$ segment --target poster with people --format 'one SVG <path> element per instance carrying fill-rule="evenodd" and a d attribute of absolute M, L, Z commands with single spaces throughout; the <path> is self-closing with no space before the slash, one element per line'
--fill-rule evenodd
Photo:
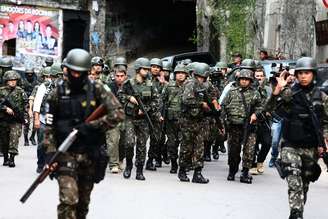
<path fill-rule="evenodd" d="M 45 8 L 26 6 L 19 6 L 3 4 L 0 4 L 0 56 L 1 54 L 3 45 L 7 40 L 16 39 L 16 56 L 28 55 L 43 56 L 50 56 L 57 58 L 59 54 L 58 48 L 59 32 L 59 10 Z"/>

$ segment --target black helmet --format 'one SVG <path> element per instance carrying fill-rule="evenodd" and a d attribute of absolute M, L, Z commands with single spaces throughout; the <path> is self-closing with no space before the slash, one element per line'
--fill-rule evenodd
<path fill-rule="evenodd" d="M 194 75 L 195 75 L 206 78 L 208 77 L 210 72 L 210 68 L 208 64 L 204 63 L 196 63 L 194 66 L 194 73 L 193 71 Z"/>
<path fill-rule="evenodd" d="M 134 65 L 135 70 L 139 70 L 141 68 L 150 69 L 150 62 L 148 58 L 140 57 L 142 58 L 138 58 L 135 62 Z"/>
<path fill-rule="evenodd" d="M 75 71 L 82 72 L 86 72 L 90 70 L 91 66 L 91 56 L 86 50 L 80 49 L 73 49 L 69 51 L 66 57 L 66 62 L 63 62 L 63 65 L 66 67 Z"/>
<path fill-rule="evenodd" d="M 244 59 L 241 63 L 240 68 L 242 69 L 246 69 L 255 70 L 256 66 L 256 64 L 254 60 L 250 59 Z"/>
<path fill-rule="evenodd" d="M 97 56 L 93 57 L 91 60 L 91 64 L 92 66 L 97 65 L 99 65 L 103 67 L 104 65 L 104 61 L 101 57 Z"/>
<path fill-rule="evenodd" d="M 313 71 L 315 73 L 317 70 L 317 64 L 315 60 L 313 58 L 309 57 L 303 57 L 299 59 L 298 59 L 296 63 L 295 72 L 296 75 L 297 73 L 297 72 L 305 70 Z"/>
<path fill-rule="evenodd" d="M 303 155 L 302 157 L 301 155 L 302 161 L 302 177 L 308 180 L 308 181 L 315 182 L 319 177 L 321 173 L 321 169 L 317 162 L 315 160 L 308 156 Z"/>
<path fill-rule="evenodd" d="M 114 63 L 114 67 L 119 66 L 117 65 L 122 65 L 126 67 L 127 67 L 127 61 L 125 57 L 120 56 L 116 58 Z"/>
<path fill-rule="evenodd" d="M 151 66 L 154 65 L 158 66 L 162 68 L 163 68 L 163 64 L 161 59 L 157 58 L 153 58 L 150 60 L 150 64 Z"/>

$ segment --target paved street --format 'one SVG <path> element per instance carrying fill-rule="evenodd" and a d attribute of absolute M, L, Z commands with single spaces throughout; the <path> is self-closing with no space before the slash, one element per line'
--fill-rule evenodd
<path fill-rule="evenodd" d="M 88 218 L 139 219 L 195 219 L 204 218 L 255 219 L 259 218 L 274 219 L 283 219 L 288 218 L 289 212 L 287 200 L 287 187 L 285 182 L 280 179 L 274 169 L 266 169 L 264 176 L 256 176 L 252 185 L 239 184 L 239 178 L 234 182 L 226 182 L 227 169 L 226 162 L 227 155 L 222 155 L 218 162 L 207 163 L 203 174 L 210 179 L 210 183 L 206 185 L 179 182 L 176 176 L 169 174 L 169 167 L 165 166 L 156 172 L 145 171 L 146 182 L 135 181 L 135 168 L 131 180 L 124 180 L 121 174 L 117 175 L 108 174 L 104 181 L 96 185 L 92 197 L 92 202 Z M 12 169 L 0 166 L 0 191 L 1 197 L 0 206 L 0 219 L 49 219 L 56 218 L 56 206 L 58 202 L 58 192 L 57 183 L 48 179 L 36 190 L 26 204 L 22 205 L 19 201 L 20 197 L 37 175 L 35 174 L 36 162 L 35 156 L 36 146 L 25 147 L 21 146 L 16 168 Z M 326 219 L 328 215 L 327 211 L 328 197 L 328 173 L 323 172 L 319 181 L 311 185 L 307 204 L 304 215 L 306 219 Z"/>

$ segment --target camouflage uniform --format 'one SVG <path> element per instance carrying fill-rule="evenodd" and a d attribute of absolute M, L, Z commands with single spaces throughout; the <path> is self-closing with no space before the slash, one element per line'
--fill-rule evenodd
<path fill-rule="evenodd" d="M 146 143 L 149 136 L 149 130 L 147 122 L 144 115 L 140 116 L 138 113 L 139 107 L 129 102 L 130 97 L 134 95 L 127 85 L 130 82 L 135 92 L 139 94 L 142 101 L 145 106 L 147 111 L 154 120 L 159 121 L 160 116 L 159 107 L 159 94 L 156 88 L 151 81 L 147 79 L 142 82 L 137 81 L 135 77 L 126 82 L 123 86 L 122 91 L 119 95 L 121 101 L 125 107 L 126 119 L 125 124 L 125 152 L 127 163 L 127 165 L 131 165 L 132 160 L 134 155 L 134 147 L 136 144 L 136 155 L 135 164 L 137 168 L 141 168 L 144 166 L 146 155 Z M 151 155 L 152 157 L 152 152 L 149 152 Z"/>
<path fill-rule="evenodd" d="M 24 79 L 22 83 L 22 87 L 24 90 L 29 99 L 34 89 L 38 83 L 36 76 L 35 77 L 31 79 L 33 80 L 29 80 L 26 78 Z M 28 138 L 28 134 L 30 126 L 30 122 L 32 118 L 29 118 L 27 123 L 24 126 L 24 136 L 25 146 L 28 146 L 29 144 Z M 34 128 L 32 132 L 31 138 L 34 139 L 34 136 L 36 131 Z M 32 141 L 32 142 L 36 143 L 33 141 Z"/>
<path fill-rule="evenodd" d="M 57 176 L 60 192 L 60 203 L 58 206 L 58 218 L 85 218 L 87 213 L 90 200 L 90 195 L 93 188 L 95 169 L 95 160 L 92 159 L 92 156 L 88 150 L 86 150 L 89 146 L 83 141 L 78 139 L 76 144 L 71 146 L 69 150 L 61 156 L 58 160 L 60 166 L 57 172 Z M 96 83 L 94 85 L 89 82 L 89 86 L 94 86 L 94 99 L 90 99 L 90 104 L 94 110 L 97 102 L 97 105 L 104 104 L 107 110 L 107 114 L 99 119 L 91 122 L 91 123 L 94 128 L 101 129 L 113 128 L 124 118 L 123 111 L 119 103 L 113 94 L 105 89 L 102 84 Z M 55 90 L 51 92 L 47 100 L 48 113 L 53 115 L 53 124 L 49 125 L 47 120 L 47 125 L 45 133 L 44 146 L 47 153 L 55 152 L 58 146 L 61 142 L 58 141 L 58 132 L 59 124 L 56 124 L 60 111 L 59 101 L 60 97 L 56 88 Z M 59 85 L 58 89 L 67 89 L 68 87 L 67 82 L 62 82 L 64 85 Z M 81 103 L 82 109 L 84 112 L 88 109 L 85 108 L 87 104 L 83 104 L 85 98 Z M 70 112 L 73 117 L 75 112 Z M 87 85 L 83 88 L 87 91 Z"/>
<path fill-rule="evenodd" d="M 297 84 L 290 88 L 291 87 L 285 88 L 279 96 L 272 95 L 266 106 L 266 110 L 270 111 L 280 105 L 280 110 L 283 110 L 285 113 L 283 117 L 285 122 L 283 130 L 283 137 L 281 145 L 281 160 L 284 167 L 285 168 L 286 178 L 288 185 L 289 205 L 292 213 L 297 212 L 302 216 L 309 186 L 310 180 L 303 176 L 304 168 L 306 164 L 306 158 L 311 159 L 317 162 L 318 158 L 318 154 L 317 147 L 320 146 L 316 137 L 315 128 L 311 121 L 307 124 L 304 132 L 301 127 L 293 127 L 292 121 L 297 125 L 297 117 L 292 115 L 300 114 L 295 112 L 295 107 L 304 105 L 304 99 L 300 99 L 300 94 L 296 94 L 301 88 Z M 323 115 L 318 117 L 322 125 L 323 135 L 327 140 L 328 137 L 328 122 L 327 118 L 328 112 L 328 97 L 325 93 L 321 92 L 318 88 L 314 87 L 304 92 L 307 99 L 312 102 L 321 102 Z M 282 105 L 278 100 L 281 96 L 283 103 Z M 309 139 L 311 140 L 306 140 L 304 136 Z M 311 170 L 313 173 L 314 169 Z"/>
<path fill-rule="evenodd" d="M 27 119 L 27 115 L 26 108 L 28 103 L 27 101 L 27 97 L 23 89 L 17 86 L 14 89 L 8 86 L 0 87 L 0 104 L 1 102 L 0 110 L 0 116 L 1 120 L 0 125 L 0 148 L 4 156 L 4 161 L 8 161 L 8 152 L 11 156 L 10 161 L 12 157 L 12 164 L 9 163 L 10 167 L 14 167 L 14 156 L 18 154 L 18 148 L 19 138 L 22 132 L 22 125 Z M 11 79 L 19 80 L 19 76 L 17 72 L 13 71 L 7 71 L 4 76 L 4 81 L 13 80 Z M 5 112 L 6 107 L 10 107 L 16 115 L 21 114 L 21 118 L 17 120 L 16 117 L 11 116 Z M 6 99 L 14 106 L 9 106 L 7 102 L 3 102 L 1 101 Z"/>
<path fill-rule="evenodd" d="M 193 79 L 186 81 L 184 88 L 182 99 L 182 117 L 180 121 L 181 126 L 182 140 L 180 148 L 179 158 L 179 162 L 180 170 L 185 170 L 189 165 L 192 159 L 192 165 L 195 169 L 200 170 L 203 168 L 204 142 L 204 136 L 203 138 L 205 124 L 203 110 L 201 104 L 204 100 L 196 94 L 198 90 L 206 89 L 205 85 L 198 82 L 198 80 L 193 78 Z"/>
<path fill-rule="evenodd" d="M 93 185 L 103 179 L 104 169 L 108 166 L 106 162 L 99 166 L 99 161 L 103 160 L 103 156 L 107 153 L 104 148 L 105 142 L 105 134 L 106 130 L 113 128 L 124 119 L 124 113 L 120 104 L 114 95 L 101 84 L 87 79 L 87 72 L 91 66 L 91 56 L 87 51 L 80 49 L 73 49 L 67 54 L 65 66 L 68 68 L 67 80 L 59 80 L 57 84 L 56 89 L 52 90 L 47 99 L 46 106 L 46 126 L 44 142 L 44 147 L 49 160 L 56 151 L 59 146 L 73 129 L 78 129 L 77 138 L 67 150 L 60 155 L 56 161 L 58 164 L 55 174 L 59 187 L 59 195 L 60 202 L 57 209 L 58 219 L 67 219 L 86 218 L 89 209 L 90 197 Z M 105 106 L 105 114 L 86 124 L 85 120 L 101 105 Z M 81 73 L 80 77 L 71 76 L 70 69 Z M 102 169 L 101 178 L 99 178 L 99 172 L 100 168 Z"/>
<path fill-rule="evenodd" d="M 167 139 L 167 144 L 169 157 L 171 160 L 172 166 L 171 173 L 176 173 L 177 169 L 178 150 L 181 139 L 181 132 L 180 127 L 179 118 L 181 118 L 181 106 L 183 90 L 183 84 L 181 85 L 174 81 L 170 81 L 170 83 L 164 88 L 161 99 L 163 102 L 162 107 L 164 107 L 163 112 L 165 112 L 163 116 L 165 120 L 166 131 Z"/>
<path fill-rule="evenodd" d="M 235 175 L 238 171 L 239 164 L 241 160 L 240 155 L 241 150 L 241 146 L 243 139 L 244 129 L 244 125 L 247 120 L 246 115 L 245 108 L 242 99 L 241 93 L 243 93 L 245 97 L 246 107 L 252 109 L 250 115 L 255 112 L 260 112 L 262 109 L 261 103 L 261 99 L 259 93 L 255 89 L 250 86 L 246 88 L 241 88 L 237 82 L 236 83 L 229 91 L 223 101 L 222 104 L 223 113 L 226 119 L 227 126 L 228 140 L 228 155 L 229 175 Z M 255 149 L 256 137 L 255 131 L 253 127 L 249 134 L 243 147 L 243 169 L 248 170 L 252 167 L 253 158 Z"/>

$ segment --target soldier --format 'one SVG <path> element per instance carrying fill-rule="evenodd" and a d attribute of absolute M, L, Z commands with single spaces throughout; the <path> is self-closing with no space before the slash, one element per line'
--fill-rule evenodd
<path fill-rule="evenodd" d="M 162 132 L 163 130 L 159 121 L 157 117 L 154 117 L 152 123 L 153 121 L 154 129 L 156 130 L 153 130 L 154 134 L 150 136 L 150 144 L 148 152 L 148 159 L 146 163 L 146 170 L 155 171 L 156 171 L 156 167 L 162 167 L 162 157 L 161 150 L 164 146 L 160 143 L 164 143 L 159 140 L 161 139 L 163 134 Z M 167 82 L 160 77 L 160 73 L 163 67 L 163 65 L 162 61 L 158 58 L 154 58 L 150 60 L 150 72 L 152 76 L 151 80 L 154 87 L 155 86 L 159 94 L 161 94 L 165 84 Z M 153 160 L 155 159 L 156 160 L 156 164 L 154 166 Z M 154 136 L 158 136 L 157 137 L 159 141 L 158 142 Z"/>
<path fill-rule="evenodd" d="M 106 142 L 108 147 L 109 159 L 109 166 L 111 173 L 118 173 L 121 168 L 122 171 L 122 165 L 124 157 L 124 121 L 114 128 L 106 132 Z M 119 66 L 115 68 L 114 81 L 111 82 L 108 86 L 114 95 L 117 97 L 120 90 L 121 90 L 124 83 L 127 78 L 127 69 L 123 66 Z"/>
<path fill-rule="evenodd" d="M 256 131 L 256 136 L 257 142 L 256 140 L 255 154 L 254 158 L 253 167 L 250 171 L 251 174 L 255 175 L 259 174 L 263 174 L 264 170 L 264 162 L 270 150 L 272 138 L 271 137 L 271 123 L 269 117 L 269 113 L 262 113 L 260 117 L 257 125 L 258 127 Z M 262 104 L 263 106 L 271 95 L 272 91 L 271 87 L 266 85 L 266 81 L 265 74 L 263 69 L 258 67 L 255 73 L 255 78 L 258 82 L 258 86 L 257 89 L 261 98 Z M 261 144 L 261 148 L 259 148 L 259 144 Z"/>
<path fill-rule="evenodd" d="M 10 57 L 3 57 L 1 58 L 0 59 L 0 86 L 4 85 L 3 77 L 5 72 L 11 70 L 12 70 L 13 65 L 12 61 Z"/>
<path fill-rule="evenodd" d="M 91 75 L 96 74 L 96 75 L 100 75 L 102 73 L 104 65 L 104 61 L 101 57 L 97 56 L 96 56 L 91 59 L 91 67 L 92 65 L 90 72 Z"/>
<path fill-rule="evenodd" d="M 68 71 L 67 80 L 60 81 L 48 97 L 46 106 L 47 112 L 47 123 L 44 144 L 47 153 L 47 157 L 51 157 L 58 147 L 72 130 L 75 129 L 79 130 L 77 138 L 68 150 L 59 157 L 57 161 L 58 165 L 55 175 L 59 185 L 60 203 L 57 209 L 59 219 L 74 218 L 86 218 L 89 208 L 90 197 L 98 171 L 96 167 L 97 158 L 96 154 L 104 143 L 104 131 L 108 129 L 113 128 L 124 119 L 124 113 L 119 102 L 112 93 L 104 88 L 102 84 L 88 80 L 87 75 L 91 65 L 91 56 L 87 51 L 80 49 L 72 49 L 67 55 L 67 60 L 64 64 Z M 105 105 L 106 111 L 105 115 L 89 123 L 83 121 L 101 104 Z"/>
<path fill-rule="evenodd" d="M 135 96 L 138 95 L 145 106 L 145 110 L 149 113 L 154 122 L 157 117 L 158 123 L 163 120 L 159 111 L 159 94 L 153 83 L 148 78 L 148 74 L 150 67 L 150 61 L 146 58 L 138 58 L 135 62 L 134 67 L 136 74 L 133 78 L 124 83 L 122 91 L 120 94 L 121 101 L 124 105 L 126 117 L 125 126 L 125 143 L 126 167 L 123 174 L 124 178 L 130 178 L 133 164 L 132 161 L 134 154 L 134 147 L 136 144 L 136 155 L 135 164 L 137 169 L 136 178 L 138 180 L 145 180 L 143 173 L 143 167 L 145 162 L 146 152 L 146 143 L 150 132 L 153 133 L 153 130 L 149 130 L 144 112 L 139 108 L 139 104 Z"/>
<path fill-rule="evenodd" d="M 228 92 L 222 103 L 223 115 L 226 120 L 228 137 L 228 157 L 229 173 L 227 179 L 229 181 L 235 180 L 235 175 L 238 171 L 240 160 L 241 162 L 240 153 L 243 145 L 243 154 L 242 173 L 240 177 L 240 182 L 252 184 L 252 178 L 249 174 L 249 170 L 252 166 L 253 159 L 255 148 L 256 136 L 253 123 L 255 123 L 257 119 L 256 114 L 260 113 L 262 109 L 260 96 L 257 90 L 256 90 L 250 85 L 253 81 L 253 72 L 248 69 L 241 69 L 238 79 Z"/>
<path fill-rule="evenodd" d="M 287 71 L 283 71 L 277 79 L 277 84 L 266 106 L 266 110 L 279 110 L 284 111 L 283 116 L 284 124 L 282 133 L 283 137 L 281 145 L 281 165 L 283 172 L 283 177 L 286 177 L 288 185 L 288 191 L 290 211 L 290 215 L 289 219 L 302 219 L 310 181 L 314 182 L 319 178 L 321 171 L 317 163 L 318 158 L 326 149 L 325 143 L 328 139 L 328 96 L 317 87 L 314 82 L 316 77 L 317 68 L 315 60 L 310 57 L 302 57 L 296 61 L 295 75 L 298 82 L 294 86 L 290 87 L 288 85 Z"/>
<path fill-rule="evenodd" d="M 22 87 L 24 90 L 28 98 L 30 97 L 34 88 L 38 83 L 38 81 L 33 68 L 27 68 L 25 71 L 25 77 L 22 83 Z M 25 124 L 24 125 L 24 144 L 25 146 L 29 146 L 29 140 L 31 141 L 32 145 L 36 145 L 35 138 L 36 130 L 33 128 L 30 138 L 28 138 L 28 134 L 30 126 L 30 120 L 33 119 L 33 113 L 29 111 L 29 118 L 27 123 Z"/>
<path fill-rule="evenodd" d="M 167 143 L 168 151 L 171 162 L 171 168 L 170 173 L 174 174 L 177 173 L 178 167 L 177 161 L 178 157 L 178 151 L 179 145 L 181 141 L 181 133 L 179 121 L 181 117 L 181 108 L 183 89 L 184 83 L 189 75 L 187 68 L 183 64 L 179 64 L 174 68 L 175 81 L 170 81 L 168 85 L 166 85 L 163 91 L 161 99 L 163 102 L 162 106 L 163 110 L 160 111 L 165 115 L 162 115 L 164 118 L 166 129 L 167 139 L 168 137 Z"/>
<path fill-rule="evenodd" d="M 0 127 L 0 147 L 2 151 L 4 158 L 3 166 L 15 167 L 15 162 L 14 158 L 18 153 L 18 145 L 22 130 L 22 124 L 26 123 L 28 116 L 26 111 L 27 105 L 27 97 L 23 89 L 17 86 L 18 81 L 20 80 L 20 75 L 15 71 L 11 70 L 6 72 L 3 77 L 4 82 L 6 85 L 0 88 L 0 116 L 1 120 Z M 7 156 L 9 152 L 10 157 Z"/>
<path fill-rule="evenodd" d="M 34 126 L 34 127 L 37 131 L 38 142 L 37 153 L 37 167 L 36 172 L 39 173 L 41 172 L 45 164 L 46 159 L 45 154 L 43 143 L 44 138 L 44 134 L 46 126 L 46 110 L 45 108 L 46 100 L 51 91 L 55 88 L 55 81 L 57 76 L 57 72 L 53 68 L 49 67 L 45 67 L 43 70 L 43 78 L 44 82 L 38 87 L 33 103 Z"/>
<path fill-rule="evenodd" d="M 233 62 L 227 66 L 230 66 L 228 67 L 232 69 L 237 68 L 241 65 L 242 59 L 242 55 L 239 53 L 237 52 L 233 54 L 232 59 L 233 57 Z"/>
<path fill-rule="evenodd" d="M 192 180 L 195 183 L 209 183 L 208 179 L 204 178 L 201 172 L 203 168 L 204 144 L 203 132 L 204 124 L 204 112 L 209 111 L 210 109 L 207 103 L 199 92 L 206 90 L 205 84 L 204 84 L 209 74 L 209 66 L 204 63 L 197 63 L 194 67 L 194 77 L 186 82 L 182 97 L 182 115 L 180 123 L 181 125 L 182 140 L 180 148 L 179 161 L 179 169 L 178 178 L 183 182 L 189 182 L 190 180 L 186 174 L 186 169 L 190 164 L 190 160 L 192 160 L 192 166 L 194 169 L 194 174 Z"/>

